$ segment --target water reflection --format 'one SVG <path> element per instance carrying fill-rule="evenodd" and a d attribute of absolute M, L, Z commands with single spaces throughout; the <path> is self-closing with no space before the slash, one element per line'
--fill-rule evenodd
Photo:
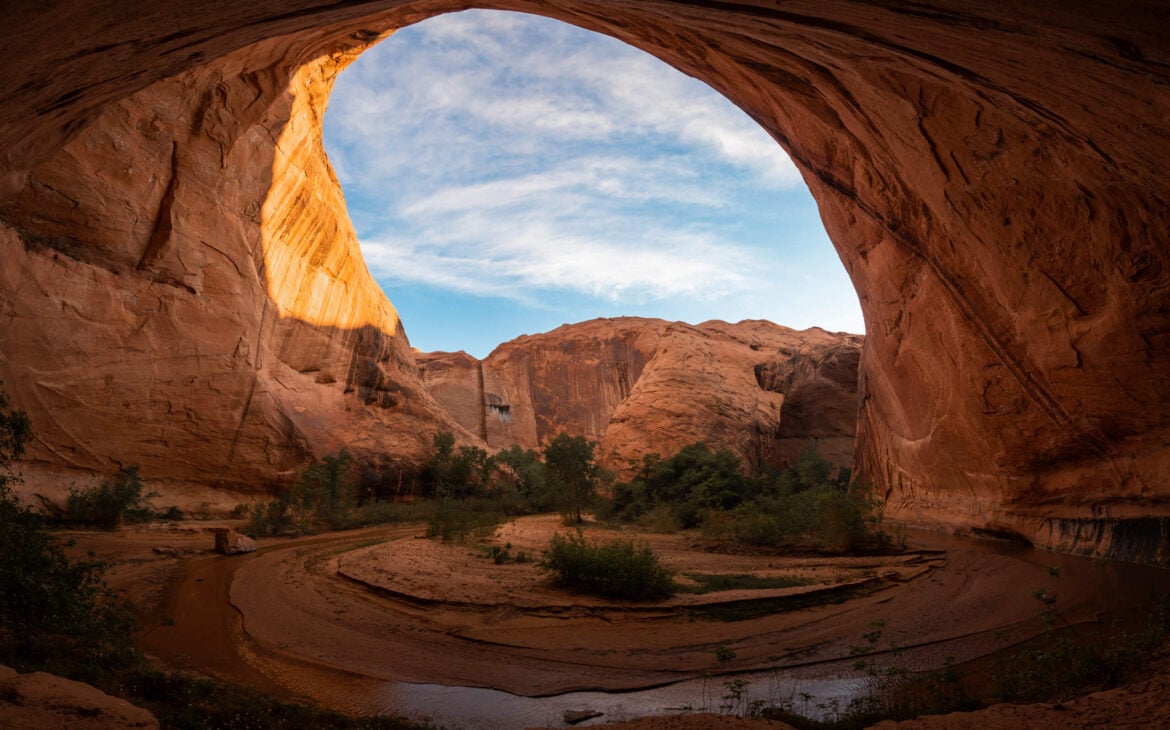
<path fill-rule="evenodd" d="M 824 718 L 865 692 L 865 679 L 860 677 L 822 678 L 801 678 L 775 672 L 759 673 L 691 680 L 651 689 L 622 693 L 594 692 L 574 692 L 542 698 L 525 697 L 497 690 L 471 687 L 396 682 L 384 685 L 377 698 L 382 712 L 435 723 L 449 729 L 508 730 L 519 727 L 566 727 L 565 712 L 589 710 L 604 714 L 575 726 L 600 725 L 644 716 L 702 712 L 746 714 L 754 701 L 770 706 L 788 702 L 798 712 L 812 718 Z M 740 695 L 727 682 L 738 678 L 747 682 Z"/>

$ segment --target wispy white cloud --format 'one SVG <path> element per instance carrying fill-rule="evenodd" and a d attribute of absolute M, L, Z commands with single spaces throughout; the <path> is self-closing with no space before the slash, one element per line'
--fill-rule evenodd
<path fill-rule="evenodd" d="M 390 280 L 422 283 L 467 294 L 500 297 L 534 305 L 550 291 L 565 290 L 611 300 L 678 297 L 705 300 L 762 285 L 745 273 L 750 271 L 751 252 L 727 248 L 700 234 L 659 231 L 648 232 L 658 240 L 600 241 L 558 231 L 546 220 L 536 219 L 508 228 L 506 240 L 499 237 L 502 231 L 481 228 L 463 219 L 424 242 L 413 239 L 393 238 L 363 243 L 363 249 L 370 267 Z M 473 226 L 479 235 L 470 244 L 461 238 Z"/>
<path fill-rule="evenodd" d="M 337 82 L 327 118 L 326 144 L 346 193 L 371 271 L 390 286 L 421 285 L 460 293 L 537 304 L 565 291 L 615 302 L 669 299 L 692 302 L 744 300 L 750 293 L 775 289 L 777 251 L 761 249 L 758 229 L 746 241 L 740 237 L 758 223 L 760 195 L 783 196 L 804 188 L 798 172 L 781 148 L 749 118 L 705 85 L 620 42 L 544 19 L 512 13 L 471 11 L 439 17 L 401 31 L 365 54 Z"/>

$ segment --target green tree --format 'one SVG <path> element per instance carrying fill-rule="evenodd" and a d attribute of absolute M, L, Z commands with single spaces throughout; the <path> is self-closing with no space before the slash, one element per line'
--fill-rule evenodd
<path fill-rule="evenodd" d="M 550 485 L 557 495 L 561 510 L 568 522 L 583 523 L 582 511 L 594 498 L 601 474 L 600 467 L 596 464 L 594 452 L 597 444 L 580 436 L 571 436 L 561 433 L 546 445 L 543 452 Z"/>
<path fill-rule="evenodd" d="M 424 471 L 434 493 L 439 497 L 464 498 L 483 495 L 487 491 L 495 466 L 494 458 L 481 448 L 470 446 L 455 447 L 455 437 L 451 432 L 441 431 L 433 437 L 433 452 L 426 464 Z"/>
<path fill-rule="evenodd" d="M 137 466 L 127 466 L 112 478 L 105 480 L 99 486 L 84 490 L 71 490 L 67 497 L 65 519 L 69 522 L 92 525 L 105 530 L 113 530 L 124 523 L 141 523 L 153 520 L 154 514 L 149 502 L 157 493 L 143 494 L 143 487 Z"/>
<path fill-rule="evenodd" d="M 31 422 L 23 411 L 9 411 L 9 403 L 1 381 L 0 384 L 0 488 L 19 480 L 11 471 L 11 463 L 23 455 L 25 443 L 31 435 Z"/>
<path fill-rule="evenodd" d="M 834 468 L 831 462 L 821 456 L 817 449 L 815 441 L 810 441 L 796 463 L 781 475 L 778 480 L 778 484 L 781 488 L 793 493 L 799 492 L 819 486 L 830 485 L 838 486 L 842 488 L 848 484 L 849 474 L 844 475 L 846 480 L 844 484 L 831 478 Z"/>
<path fill-rule="evenodd" d="M 706 444 L 699 442 L 685 446 L 666 460 L 657 454 L 647 454 L 636 466 L 637 472 L 630 483 L 616 485 L 613 494 L 613 510 L 623 519 L 634 519 L 654 509 L 668 509 L 681 527 L 688 528 L 698 526 L 708 510 L 730 511 L 757 492 L 757 480 L 743 476 L 739 458 L 729 450 L 712 451 Z"/>
<path fill-rule="evenodd" d="M 298 487 L 302 499 L 307 507 L 311 507 L 315 517 L 320 522 L 331 528 L 337 527 L 342 517 L 357 503 L 357 485 L 353 478 L 354 462 L 352 456 L 343 448 L 336 456 L 326 455 L 322 460 L 311 465 L 302 472 Z"/>
<path fill-rule="evenodd" d="M 507 489 L 515 493 L 520 509 L 525 512 L 539 512 L 549 510 L 557 506 L 556 496 L 550 488 L 547 469 L 538 452 L 531 449 L 524 450 L 516 444 L 509 448 L 496 454 L 495 460 L 500 469 L 503 481 L 507 483 Z"/>
<path fill-rule="evenodd" d="M 11 486 L 21 480 L 12 470 L 12 463 L 22 455 L 32 427 L 23 411 L 10 411 L 7 398 L 0 384 L 0 556 L 0 662 L 22 669 L 44 669 L 88 680 L 113 667 L 125 665 L 135 656 L 130 637 L 134 622 L 128 610 L 114 598 L 102 580 L 101 566 L 92 562 L 69 560 L 54 536 L 45 531 L 42 517 L 20 504 Z"/>

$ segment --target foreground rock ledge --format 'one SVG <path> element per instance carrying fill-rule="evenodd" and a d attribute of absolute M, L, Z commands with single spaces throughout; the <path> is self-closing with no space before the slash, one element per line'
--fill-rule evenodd
<path fill-rule="evenodd" d="M 1170 233 L 1166 226 L 1170 60 L 1167 8 L 1157 0 L 1092 3 L 794 1 L 727 3 L 537 0 L 475 3 L 460 0 L 315 3 L 299 0 L 99 3 L 79 0 L 61 4 L 19 2 L 9 9 L 0 86 L 0 378 L 38 427 L 33 458 L 41 476 L 109 472 L 116 464 L 139 463 L 146 478 L 257 489 L 288 477 L 309 457 L 347 444 L 367 458 L 417 455 L 437 427 L 457 430 L 420 385 L 400 323 L 361 262 L 338 187 L 321 150 L 319 124 L 332 78 L 354 55 L 395 27 L 471 5 L 538 12 L 618 37 L 707 82 L 752 115 L 793 155 L 820 206 L 826 226 L 859 292 L 867 327 L 858 464 L 887 498 L 890 514 L 922 523 L 1014 533 L 1048 546 L 1150 560 L 1165 558 L 1170 466 Z"/>
<path fill-rule="evenodd" d="M 54 727 L 76 730 L 116 730 L 129 729 L 158 730 L 159 722 L 151 713 L 122 699 L 111 696 L 90 685 L 42 672 L 19 674 L 11 668 L 0 665 L 0 725 L 6 728 L 36 730 Z"/>

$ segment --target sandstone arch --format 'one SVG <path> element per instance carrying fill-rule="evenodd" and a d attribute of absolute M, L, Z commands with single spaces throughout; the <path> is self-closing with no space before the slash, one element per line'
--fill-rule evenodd
<path fill-rule="evenodd" d="M 710 83 L 758 120 L 793 156 L 818 200 L 825 223 L 859 292 L 868 328 L 858 466 L 885 491 L 893 515 L 925 523 L 1014 531 L 1051 546 L 1108 552 L 1115 529 L 1148 558 L 1160 557 L 1170 506 L 1170 269 L 1167 224 L 1170 100 L 1170 15 L 1161 2 L 1067 3 L 850 1 L 716 2 L 372 0 L 320 4 L 299 0 L 104 3 L 80 0 L 55 7 L 23 1 L 9 9 L 0 108 L 1 378 L 39 425 L 35 459 L 47 469 L 100 470 L 113 460 L 140 463 L 146 473 L 194 483 L 257 484 L 338 443 L 409 452 L 438 417 L 418 385 L 395 314 L 366 274 L 316 134 L 329 80 L 349 57 L 390 29 L 432 14 L 474 6 L 538 12 L 616 36 Z"/>

